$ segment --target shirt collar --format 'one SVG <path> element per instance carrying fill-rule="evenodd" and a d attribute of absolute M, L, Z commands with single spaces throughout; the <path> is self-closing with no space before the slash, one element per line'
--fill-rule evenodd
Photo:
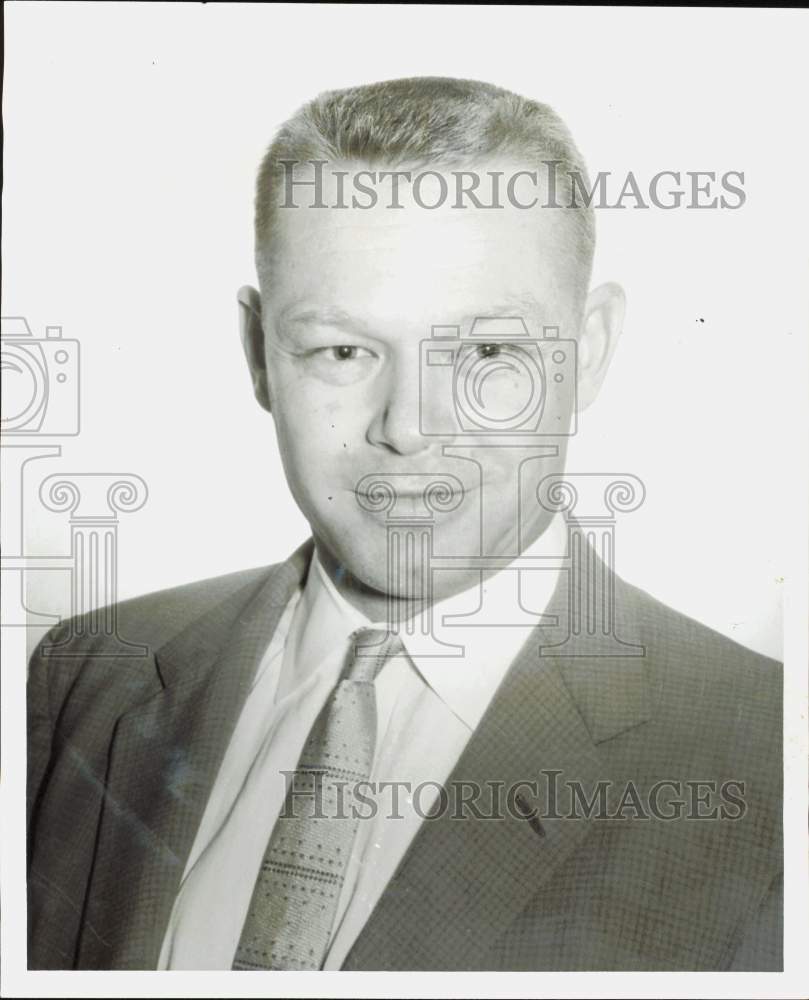
<path fill-rule="evenodd" d="M 304 682 L 324 664 L 332 665 L 336 674 L 342 666 L 348 647 L 350 636 L 356 629 L 370 626 L 369 620 L 343 597 L 329 578 L 319 559 L 315 547 L 303 592 L 300 597 L 298 612 L 293 619 L 287 640 L 288 654 L 284 661 L 295 665 L 292 687 Z"/>
<path fill-rule="evenodd" d="M 459 719 L 474 730 L 515 657 L 528 638 L 539 614 L 546 608 L 558 580 L 559 564 L 565 552 L 566 534 L 563 518 L 556 514 L 547 529 L 522 553 L 523 557 L 547 561 L 545 568 L 520 572 L 506 567 L 483 582 L 435 603 L 431 610 L 436 632 L 444 641 L 463 647 L 462 654 L 424 655 L 418 651 L 417 640 L 403 633 L 401 637 L 411 661 L 420 676 Z M 296 682 L 303 682 L 321 663 L 333 661 L 339 651 L 335 669 L 340 670 L 353 632 L 360 628 L 388 628 L 385 622 L 372 622 L 340 594 L 315 552 L 301 599 L 301 607 L 289 636 L 296 667 Z M 530 579 L 530 613 L 522 607 L 525 577 Z M 451 626 L 444 620 L 457 615 Z"/>

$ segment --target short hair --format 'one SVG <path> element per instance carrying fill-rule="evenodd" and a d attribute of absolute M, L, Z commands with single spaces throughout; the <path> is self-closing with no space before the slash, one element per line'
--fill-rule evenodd
<path fill-rule="evenodd" d="M 270 259 L 270 238 L 284 161 L 357 161 L 394 167 L 421 165 L 449 169 L 498 157 L 531 162 L 544 158 L 558 162 L 558 175 L 571 181 L 575 175 L 589 187 L 587 168 L 567 127 L 552 108 L 485 82 L 441 77 L 413 77 L 324 92 L 302 107 L 281 126 L 264 156 L 258 171 L 255 202 L 255 255 L 259 276 Z M 575 229 L 570 254 L 576 259 L 579 281 L 587 290 L 595 244 L 595 220 L 591 203 L 578 204 L 575 199 L 562 210 L 573 213 Z"/>

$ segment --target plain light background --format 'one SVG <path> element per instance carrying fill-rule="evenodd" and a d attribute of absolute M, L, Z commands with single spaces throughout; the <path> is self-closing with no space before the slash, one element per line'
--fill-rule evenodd
<path fill-rule="evenodd" d="M 26 315 L 37 336 L 54 323 L 82 346 L 82 434 L 62 441 L 63 457 L 33 463 L 25 514 L 26 552 L 34 556 L 67 553 L 68 519 L 44 511 L 35 496 L 41 477 L 53 472 L 132 472 L 145 478 L 151 494 L 144 509 L 121 519 L 119 592 L 124 597 L 283 558 L 309 533 L 284 484 L 270 419 L 254 402 L 238 342 L 235 291 L 252 281 L 252 202 L 255 168 L 274 130 L 296 107 L 321 90 L 405 75 L 454 75 L 487 80 L 553 105 L 570 127 L 591 169 L 648 178 L 659 170 L 744 170 L 748 203 L 740 211 L 599 211 L 595 279 L 622 282 L 629 302 L 625 333 L 601 398 L 586 414 L 570 454 L 570 471 L 633 472 L 647 484 L 647 503 L 618 524 L 617 570 L 677 609 L 764 653 L 781 656 L 780 592 L 787 607 L 786 731 L 787 963 L 784 976 L 532 974 L 485 978 L 487 995 L 626 996 L 805 996 L 806 864 L 805 568 L 807 267 L 805 118 L 807 22 L 804 12 L 626 9 L 11 3 L 5 7 L 3 315 Z M 2 923 L 6 980 L 19 995 L 149 995 L 233 995 L 228 975 L 24 974 L 21 920 Z M 22 759 L 24 686 L 22 630 L 8 629 L 4 658 L 5 761 Z M 350 973 L 239 981 L 239 991 L 259 995 L 359 995 Z M 481 990 L 480 978 L 407 975 L 372 980 L 394 996 Z M 2 844 L 6 911 L 24 908 L 23 831 L 9 822 Z M 65 574 L 31 574 L 28 605 L 38 612 L 68 612 Z M 3 798 L 21 812 L 24 794 L 22 769 L 5 768 Z"/>
<path fill-rule="evenodd" d="M 754 57 L 778 22 L 746 12 L 734 22 L 750 29 L 730 37 L 715 18 L 690 12 L 438 8 L 270 7 L 34 4 L 10 6 L 4 105 L 6 134 L 4 314 L 24 314 L 39 337 L 51 323 L 82 343 L 82 434 L 64 442 L 62 457 L 32 465 L 25 528 L 28 555 L 60 555 L 68 545 L 67 515 L 47 513 L 35 497 L 39 480 L 51 471 L 133 472 L 145 478 L 151 494 L 142 511 L 121 518 L 119 595 L 125 597 L 286 557 L 309 532 L 285 487 L 270 417 L 255 405 L 238 340 L 235 293 L 240 283 L 253 283 L 252 204 L 256 166 L 276 127 L 303 102 L 324 89 L 405 75 L 440 74 L 484 79 L 551 104 L 569 124 L 592 173 L 633 171 L 642 184 L 659 170 L 744 170 L 748 202 L 737 211 L 599 210 L 595 281 L 618 280 L 629 296 L 625 333 L 601 397 L 586 414 L 570 454 L 569 471 L 634 472 L 647 484 L 646 505 L 618 523 L 617 570 L 661 600 L 764 653 L 781 656 L 780 600 L 790 528 L 776 509 L 789 462 L 790 395 L 785 388 L 806 254 L 790 224 L 794 195 L 781 174 L 802 150 L 792 107 L 778 99 L 795 88 L 795 61 L 806 57 L 795 38 L 776 32 L 781 57 L 763 64 Z M 29 575 L 29 607 L 38 612 L 68 613 L 67 574 L 48 570 Z M 721 40 L 722 65 L 711 55 Z"/>

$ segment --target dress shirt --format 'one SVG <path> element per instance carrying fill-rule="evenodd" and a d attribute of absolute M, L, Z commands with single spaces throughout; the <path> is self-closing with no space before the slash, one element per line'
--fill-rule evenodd
<path fill-rule="evenodd" d="M 556 583 L 566 541 L 564 523 L 558 515 L 523 555 L 542 558 L 542 570 L 502 570 L 485 581 L 432 605 L 435 636 L 461 649 L 426 649 L 419 629 L 400 632 L 408 655 L 389 659 L 374 681 L 377 710 L 377 737 L 371 781 L 375 783 L 375 815 L 359 821 L 323 969 L 339 969 L 407 850 L 423 818 L 435 801 L 520 647 L 528 638 L 531 618 L 544 610 Z M 342 597 L 314 553 L 305 585 L 293 595 L 261 661 L 217 775 L 189 856 L 162 944 L 158 969 L 230 969 L 271 830 L 282 808 L 286 791 L 285 773 L 294 771 L 307 735 L 338 680 L 351 646 L 351 633 L 362 627 L 386 628 L 385 623 L 372 623 Z M 395 790 L 382 782 L 408 782 L 408 787 Z"/>

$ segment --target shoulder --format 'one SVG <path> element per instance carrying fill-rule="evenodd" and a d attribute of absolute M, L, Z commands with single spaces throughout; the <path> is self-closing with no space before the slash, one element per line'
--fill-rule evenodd
<path fill-rule="evenodd" d="M 83 688 L 113 687 L 120 683 L 132 692 L 155 681 L 153 654 L 195 622 L 203 622 L 217 609 L 232 602 L 237 612 L 282 564 L 276 564 L 243 570 L 148 593 L 63 620 L 45 635 L 35 649 L 29 664 L 29 692 L 46 689 L 51 706 L 58 705 L 79 679 Z"/>
<path fill-rule="evenodd" d="M 647 647 L 651 660 L 662 669 L 669 668 L 685 682 L 700 681 L 700 687 L 706 690 L 732 682 L 739 687 L 740 695 L 748 696 L 769 693 L 774 697 L 780 690 L 782 663 L 742 645 L 704 624 L 664 604 L 640 588 L 621 580 L 618 599 L 629 604 L 641 642 Z"/>
<path fill-rule="evenodd" d="M 158 649 L 195 620 L 211 613 L 213 609 L 242 595 L 246 603 L 254 592 L 260 588 L 278 567 L 271 565 L 242 570 L 144 594 L 116 604 L 116 615 L 121 635 Z"/>
<path fill-rule="evenodd" d="M 146 645 L 154 649 L 168 641 L 194 620 L 203 616 L 222 603 L 243 593 L 246 599 L 264 583 L 278 566 L 272 565 L 238 571 L 143 594 L 91 612 L 64 620 L 49 633 L 51 642 L 70 643 L 71 652 L 86 649 L 88 653 L 103 651 L 109 637 L 99 631 L 96 623 L 114 613 L 118 633 L 123 638 Z"/>
<path fill-rule="evenodd" d="M 774 793 L 779 786 L 782 754 L 783 670 L 780 662 L 743 646 L 707 626 L 663 604 L 639 588 L 622 581 L 616 598 L 629 606 L 637 634 L 645 650 L 645 663 L 656 737 L 667 743 L 675 756 L 688 762 L 692 768 L 710 764 L 712 768 L 744 770 L 750 777 L 769 785 Z"/>

